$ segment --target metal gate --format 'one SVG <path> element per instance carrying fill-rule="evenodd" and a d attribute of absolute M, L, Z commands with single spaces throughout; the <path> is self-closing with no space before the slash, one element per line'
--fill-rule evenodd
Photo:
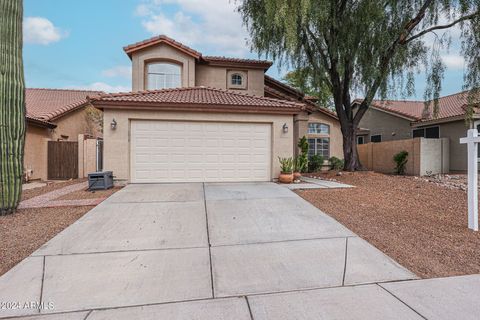
<path fill-rule="evenodd" d="M 48 141 L 48 179 L 53 180 L 57 180 L 74 179 L 78 178 L 78 142 L 62 141 Z"/>

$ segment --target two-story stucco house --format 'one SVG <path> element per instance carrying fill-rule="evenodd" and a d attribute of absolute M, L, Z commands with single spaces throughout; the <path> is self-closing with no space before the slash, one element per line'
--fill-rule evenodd
<path fill-rule="evenodd" d="M 317 107 L 296 90 L 265 75 L 272 63 L 268 61 L 206 56 L 166 36 L 159 36 L 125 47 L 125 51 L 132 61 L 132 92 L 106 95 L 91 99 L 91 103 L 104 111 L 104 169 L 113 171 L 117 182 L 144 183 L 186 181 L 270 181 L 277 178 L 280 172 L 278 157 L 293 157 L 298 151 L 297 144 L 298 138 L 307 135 L 311 142 L 312 153 L 342 158 L 342 141 L 338 119 L 332 112 Z"/>
<path fill-rule="evenodd" d="M 425 101 L 401 101 L 389 100 L 383 101 L 377 100 L 373 101 L 370 107 L 360 122 L 357 137 L 358 144 L 415 138 L 419 137 L 430 138 L 449 138 L 449 161 L 450 171 L 467 171 L 467 148 L 465 144 L 460 144 L 459 139 L 466 136 L 468 128 L 475 126 L 480 129 L 480 114 L 474 112 L 472 120 L 467 123 L 465 114 L 467 109 L 468 99 L 468 92 L 461 92 L 456 94 L 446 96 L 439 98 L 438 115 L 433 114 L 433 101 L 427 102 L 428 108 L 425 108 Z"/>

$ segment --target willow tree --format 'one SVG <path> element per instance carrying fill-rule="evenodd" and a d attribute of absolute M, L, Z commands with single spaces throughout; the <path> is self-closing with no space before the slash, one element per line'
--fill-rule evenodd
<path fill-rule="evenodd" d="M 21 196 L 23 168 L 23 156 L 25 133 L 24 75 L 23 71 L 22 50 L 22 25 L 23 7 L 22 0 L 0 0 L 0 214 L 7 214 L 15 211 Z"/>
<path fill-rule="evenodd" d="M 250 32 L 252 48 L 261 54 L 265 54 L 277 61 L 288 64 L 298 69 L 309 68 L 317 79 L 316 83 L 324 83 L 331 93 L 341 126 L 345 164 L 344 169 L 351 171 L 361 169 L 356 146 L 355 132 L 362 118 L 375 97 L 383 98 L 393 92 L 400 92 L 407 97 L 414 92 L 414 74 L 426 70 L 427 80 L 425 100 L 438 99 L 445 67 L 440 54 L 451 45 L 452 27 L 461 44 L 461 52 L 465 59 L 465 87 L 472 90 L 479 87 L 480 70 L 479 49 L 480 31 L 479 8 L 480 0 L 444 0 L 440 1 L 426 0 L 419 1 L 411 0 L 399 1 L 385 0 L 244 0 L 239 4 L 239 9 Z M 363 96 L 356 108 L 352 108 L 352 97 Z"/>

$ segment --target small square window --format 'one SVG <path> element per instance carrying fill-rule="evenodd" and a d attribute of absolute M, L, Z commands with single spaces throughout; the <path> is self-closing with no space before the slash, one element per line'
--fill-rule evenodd
<path fill-rule="evenodd" d="M 371 142 L 374 143 L 378 143 L 382 141 L 382 136 L 380 135 L 372 135 L 370 139 Z"/>
<path fill-rule="evenodd" d="M 359 145 L 364 144 L 364 136 L 358 136 L 357 139 L 357 144 Z"/>
<path fill-rule="evenodd" d="M 231 79 L 231 84 L 235 86 L 242 86 L 243 82 L 243 78 L 242 75 L 235 73 L 236 74 L 232 74 Z"/>

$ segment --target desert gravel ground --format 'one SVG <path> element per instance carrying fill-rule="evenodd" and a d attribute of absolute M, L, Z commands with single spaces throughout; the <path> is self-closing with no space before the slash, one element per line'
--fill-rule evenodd
<path fill-rule="evenodd" d="M 320 189 L 297 191 L 298 194 L 340 222 L 422 278 L 439 277 L 480 273 L 480 232 L 472 232 L 467 227 L 467 193 L 463 190 L 445 187 L 419 178 L 387 175 L 370 172 L 354 172 L 336 176 L 332 174 L 324 174 L 320 176 L 356 186 L 351 189 Z"/>
<path fill-rule="evenodd" d="M 14 214 L 6 216 L 0 216 L 0 232 L 2 245 L 0 247 L 0 275 L 2 275 L 45 243 L 77 220 L 90 210 L 93 206 L 82 206 L 80 207 L 65 207 L 45 208 L 23 209 L 17 210 Z M 70 185 L 85 181 L 85 179 L 78 179 L 65 182 L 61 182 L 47 185 L 47 186 L 24 191 L 22 198 L 24 200 Z M 110 190 L 100 191 L 93 193 L 86 191 L 79 191 L 63 196 L 64 200 L 97 198 L 108 197 L 121 188 L 115 188 Z"/>

